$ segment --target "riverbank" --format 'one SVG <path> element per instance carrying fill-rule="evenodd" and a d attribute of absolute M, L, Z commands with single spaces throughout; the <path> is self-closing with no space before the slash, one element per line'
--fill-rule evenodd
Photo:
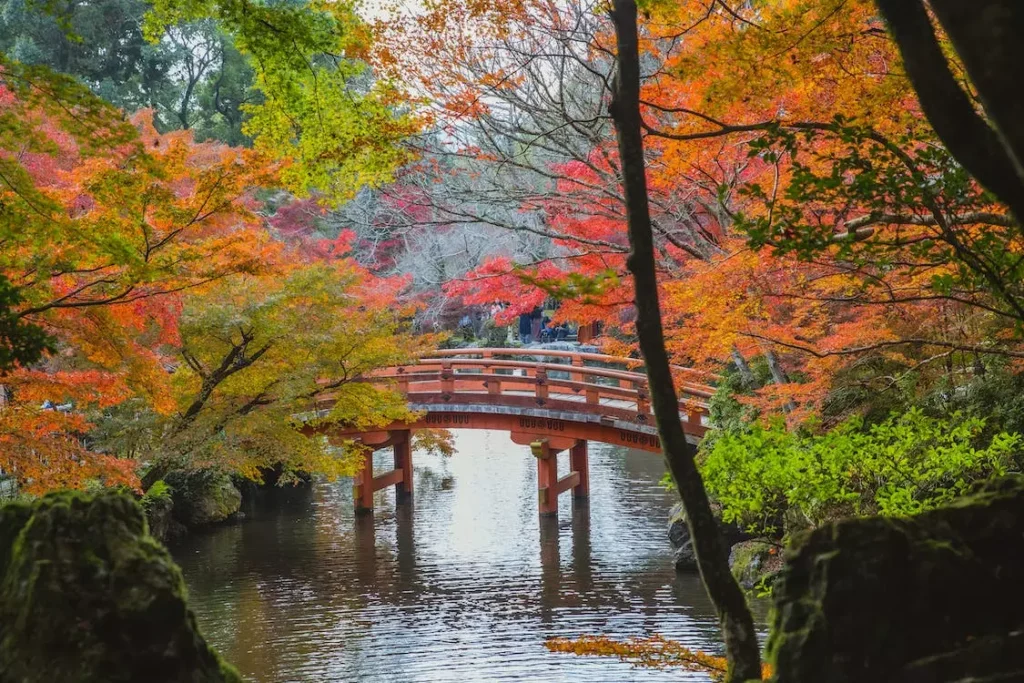
<path fill-rule="evenodd" d="M 734 524 L 719 522 L 723 542 L 729 547 L 729 564 L 733 574 L 744 589 L 758 595 L 768 592 L 783 567 L 782 545 L 770 539 L 754 537 Z M 697 561 L 681 503 L 676 503 L 671 509 L 668 517 L 667 536 L 673 550 L 673 564 L 677 572 L 684 575 L 698 575 Z"/>
<path fill-rule="evenodd" d="M 282 475 L 281 470 L 267 470 L 262 473 L 262 481 L 258 482 L 231 476 L 216 470 L 201 470 L 194 472 L 173 472 L 151 486 L 141 501 L 146 514 L 151 534 L 160 541 L 173 544 L 191 533 L 207 531 L 221 525 L 243 522 L 254 509 L 270 498 L 275 498 L 275 491 L 282 489 L 307 489 L 313 484 L 310 475 L 290 475 L 288 484 L 279 485 Z"/>

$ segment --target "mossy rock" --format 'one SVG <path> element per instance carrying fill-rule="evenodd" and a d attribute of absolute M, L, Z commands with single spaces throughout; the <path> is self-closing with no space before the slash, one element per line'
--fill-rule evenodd
<path fill-rule="evenodd" d="M 226 473 L 214 470 L 205 470 L 188 473 L 174 473 L 165 477 L 173 490 L 173 515 L 187 527 L 200 527 L 223 522 L 230 519 L 240 511 L 242 500 L 242 494 Z"/>
<path fill-rule="evenodd" d="M 171 535 L 172 524 L 174 521 L 172 516 L 173 508 L 173 503 L 170 498 L 158 500 L 144 507 L 144 511 L 146 518 L 148 527 L 152 536 L 157 540 L 165 543 Z"/>
<path fill-rule="evenodd" d="M 49 494 L 31 504 L 8 504 L 0 509 L 0 682 L 47 683 L 70 681 L 85 683 L 240 683 L 241 677 L 212 650 L 199 633 L 194 615 L 188 607 L 183 577 L 165 549 L 148 534 L 141 507 L 127 495 L 109 491 L 93 495 L 65 492 Z"/>
<path fill-rule="evenodd" d="M 686 519 L 685 510 L 680 502 L 671 509 L 668 524 L 667 533 L 670 542 L 675 549 L 673 562 L 677 571 L 683 573 L 698 572 L 698 567 L 695 552 Z M 736 544 L 751 539 L 752 535 L 742 530 L 735 523 L 726 523 L 721 520 L 721 508 L 713 505 L 712 509 L 717 521 L 722 540 L 730 548 Z"/>
<path fill-rule="evenodd" d="M 838 522 L 798 537 L 787 551 L 785 567 L 774 587 L 775 606 L 768 648 L 778 683 L 838 683 L 1024 680 L 1024 648 L 1020 642 L 1024 626 L 1024 478 L 1012 476 L 943 508 L 905 519 L 875 517 Z"/>
<path fill-rule="evenodd" d="M 750 540 L 738 543 L 732 546 L 729 557 L 730 568 L 737 581 L 747 590 L 751 590 L 763 582 L 772 583 L 782 567 L 782 560 L 775 544 L 764 540 Z"/>
<path fill-rule="evenodd" d="M 149 532 L 152 537 L 161 542 L 167 542 L 173 535 L 172 530 L 176 525 L 181 526 L 172 518 L 173 508 L 172 490 L 164 481 L 159 480 L 150 487 L 140 501 L 145 515 Z"/>

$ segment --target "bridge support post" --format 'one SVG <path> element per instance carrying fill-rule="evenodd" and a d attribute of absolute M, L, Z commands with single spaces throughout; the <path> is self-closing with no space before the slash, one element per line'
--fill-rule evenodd
<path fill-rule="evenodd" d="M 367 448 L 364 453 L 362 470 L 357 474 L 353 484 L 353 490 L 355 513 L 358 515 L 373 514 L 373 496 L 374 490 L 373 483 L 373 448 Z"/>
<path fill-rule="evenodd" d="M 359 440 L 366 446 L 362 468 L 353 481 L 353 492 L 356 515 L 373 513 L 373 493 L 392 485 L 396 486 L 396 503 L 407 499 L 412 493 L 411 431 L 407 429 L 364 433 Z M 375 477 L 373 470 L 373 454 L 375 450 L 382 449 L 390 446 L 394 449 L 394 468 Z"/>
<path fill-rule="evenodd" d="M 558 503 L 557 476 L 557 451 L 551 448 L 547 439 L 531 443 L 531 449 L 537 461 L 538 471 L 538 508 L 540 516 L 544 517 L 557 515 Z"/>
<path fill-rule="evenodd" d="M 557 515 L 558 505 L 558 497 L 562 492 L 573 489 L 575 499 L 585 499 L 589 491 L 589 484 L 586 441 L 561 437 L 552 437 L 529 441 L 533 454 L 537 460 L 538 472 L 538 509 L 541 517 Z M 564 477 L 558 478 L 557 457 L 558 453 L 568 449 L 570 453 L 570 472 Z M 524 435 L 513 433 L 513 441 L 522 442 Z"/>
<path fill-rule="evenodd" d="M 579 481 L 573 488 L 573 493 L 574 499 L 585 499 L 589 497 L 589 477 L 588 444 L 587 440 L 579 440 L 570 450 L 570 472 L 577 473 L 579 477 Z"/>
<path fill-rule="evenodd" d="M 394 470 L 402 472 L 402 479 L 395 484 L 396 502 L 402 502 L 408 500 L 413 495 L 413 475 L 412 464 L 411 431 L 405 430 L 396 433 L 396 440 L 393 447 L 394 461 Z"/>

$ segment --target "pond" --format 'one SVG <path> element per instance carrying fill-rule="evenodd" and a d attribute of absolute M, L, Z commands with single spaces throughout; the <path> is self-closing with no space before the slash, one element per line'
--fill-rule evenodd
<path fill-rule="evenodd" d="M 374 516 L 354 516 L 350 480 L 276 491 L 242 523 L 189 537 L 171 549 L 185 577 L 203 633 L 250 681 L 325 681 L 410 683 L 432 681 L 608 681 L 707 680 L 700 674 L 634 668 L 616 660 L 551 653 L 543 646 L 547 637 L 601 634 L 622 638 L 658 633 L 699 649 L 721 652 L 718 625 L 698 577 L 675 575 L 665 524 L 675 498 L 658 484 L 665 469 L 660 456 L 599 444 L 590 444 L 591 502 L 574 510 L 570 494 L 561 495 L 558 519 L 538 519 L 535 462 L 528 448 L 513 444 L 505 432 L 455 431 L 458 453 L 450 458 L 415 453 L 415 499 L 396 507 L 393 490 L 377 492 Z M 378 452 L 378 469 L 386 469 L 391 453 Z"/>

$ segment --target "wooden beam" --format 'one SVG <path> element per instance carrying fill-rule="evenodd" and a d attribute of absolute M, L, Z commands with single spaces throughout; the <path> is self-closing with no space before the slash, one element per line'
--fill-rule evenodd
<path fill-rule="evenodd" d="M 531 444 L 531 449 L 536 459 L 538 470 L 538 511 L 541 516 L 557 515 L 558 504 L 557 493 L 554 488 L 557 484 L 557 453 L 549 448 L 547 440 L 539 440 Z"/>
<path fill-rule="evenodd" d="M 374 431 L 370 432 L 363 432 L 358 435 L 358 440 L 365 445 L 375 449 L 384 447 L 391 444 L 393 438 L 390 431 Z"/>
<path fill-rule="evenodd" d="M 413 473 L 412 464 L 411 431 L 396 432 L 396 436 L 400 439 L 393 446 L 394 469 L 403 471 L 402 481 L 396 485 L 396 501 L 402 501 L 407 499 L 413 494 Z"/>
<path fill-rule="evenodd" d="M 579 472 L 572 472 L 557 481 L 554 487 L 556 496 L 569 489 L 578 486 L 581 480 Z"/>
<path fill-rule="evenodd" d="M 373 491 L 377 491 L 389 486 L 403 482 L 404 474 L 401 469 L 395 469 L 377 476 L 373 477 L 372 482 Z"/>
<path fill-rule="evenodd" d="M 442 428 L 453 429 L 476 429 L 526 432 L 540 437 L 557 438 L 566 437 L 621 446 L 652 452 L 661 452 L 661 445 L 658 436 L 649 432 L 591 422 L 578 422 L 558 416 L 542 417 L 520 414 L 513 408 L 500 413 L 465 411 L 446 411 L 432 412 L 427 408 L 424 415 L 412 422 L 396 422 L 388 427 L 393 430 Z M 324 433 L 342 437 L 358 438 L 358 430 L 345 428 L 330 424 L 305 425 L 301 430 L 306 434 Z M 683 425 L 693 442 L 705 434 L 706 427 L 686 421 Z"/>
<path fill-rule="evenodd" d="M 388 486 L 392 486 L 397 483 L 400 483 L 403 475 L 401 470 L 390 470 L 392 471 L 379 474 L 374 477 L 374 490 L 379 490 Z"/>

